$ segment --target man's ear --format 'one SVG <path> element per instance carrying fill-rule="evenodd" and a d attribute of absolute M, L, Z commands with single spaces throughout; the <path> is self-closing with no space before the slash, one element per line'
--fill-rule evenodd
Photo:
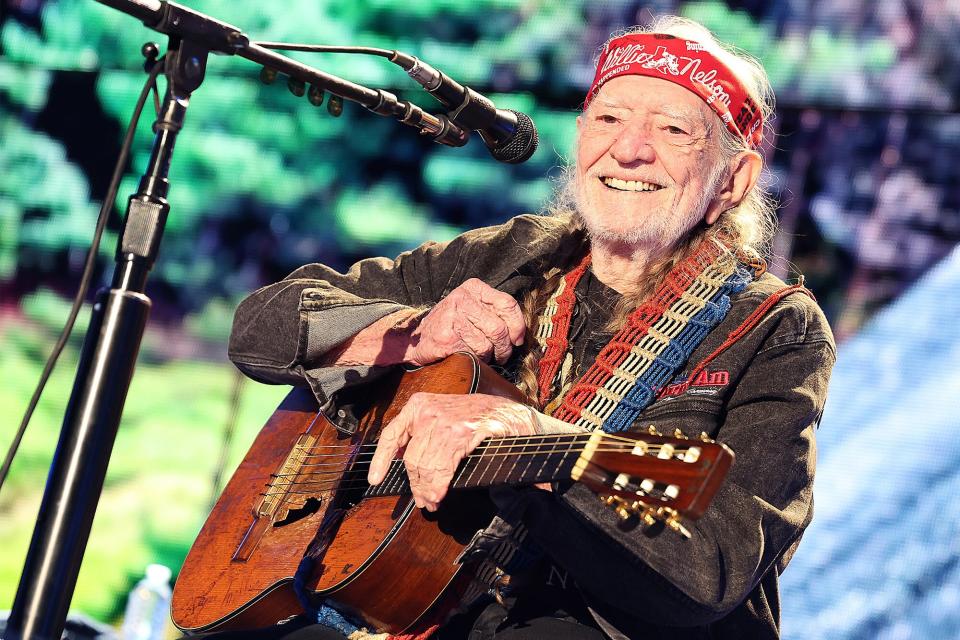
<path fill-rule="evenodd" d="M 715 223 L 723 212 L 739 205 L 747 194 L 754 188 L 759 178 L 764 163 L 760 154 L 754 151 L 745 151 L 738 154 L 731 162 L 731 172 L 721 185 L 720 189 L 708 208 L 704 218 L 707 224 L 711 225 Z"/>

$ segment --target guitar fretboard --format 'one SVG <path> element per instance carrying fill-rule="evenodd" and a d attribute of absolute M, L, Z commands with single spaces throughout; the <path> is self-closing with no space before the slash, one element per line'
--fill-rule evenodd
<path fill-rule="evenodd" d="M 591 434 L 573 434 L 569 435 L 526 436 L 486 440 L 461 462 L 451 482 L 451 488 L 473 488 L 502 484 L 517 485 L 530 484 L 568 478 Z M 386 477 L 379 485 L 369 487 L 365 492 L 364 496 L 377 496 L 400 495 L 410 492 L 408 477 L 402 460 L 394 460 Z"/>

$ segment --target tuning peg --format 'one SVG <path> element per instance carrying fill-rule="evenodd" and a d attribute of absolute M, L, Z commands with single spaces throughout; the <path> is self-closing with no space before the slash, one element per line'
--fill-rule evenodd
<path fill-rule="evenodd" d="M 322 106 L 324 99 L 324 90 L 320 87 L 316 85 L 310 85 L 307 95 L 309 102 L 316 107 Z"/>
<path fill-rule="evenodd" d="M 676 428 L 673 434 L 675 438 L 680 439 L 687 439 L 687 438 L 683 432 L 678 428 Z"/>
<path fill-rule="evenodd" d="M 704 431 L 701 431 L 700 435 L 699 436 L 700 440 L 704 441 L 705 442 L 710 442 L 712 441 L 708 434 Z"/>
<path fill-rule="evenodd" d="M 289 77 L 287 82 L 287 86 L 290 92 L 297 97 L 301 97 L 305 94 L 306 90 L 305 86 L 305 82 L 299 79 L 293 77 Z"/>
<path fill-rule="evenodd" d="M 656 511 L 643 503 L 638 501 L 633 503 L 632 507 L 634 508 L 635 512 L 639 513 L 641 520 L 645 526 L 652 526 L 657 523 Z"/>
<path fill-rule="evenodd" d="M 662 436 L 662 433 L 659 432 L 653 424 L 650 424 L 647 429 L 647 433 L 650 435 L 657 436 Z"/>
<path fill-rule="evenodd" d="M 631 478 L 628 474 L 620 473 L 615 479 L 613 483 L 613 487 L 618 490 L 623 490 L 627 487 L 631 480 Z"/>
<path fill-rule="evenodd" d="M 673 512 L 663 521 L 672 530 L 685 538 L 689 539 L 693 536 L 688 529 L 684 526 L 678 513 L 672 510 L 669 510 Z"/>
<path fill-rule="evenodd" d="M 343 111 L 343 99 L 339 96 L 335 95 L 331 95 L 331 96 L 327 103 L 327 107 L 329 114 L 335 117 L 339 117 Z"/>
<path fill-rule="evenodd" d="M 625 521 L 631 519 L 635 514 L 629 507 L 626 503 L 616 506 L 615 511 L 620 518 Z"/>
<path fill-rule="evenodd" d="M 617 515 L 624 521 L 628 520 L 634 516 L 635 513 L 628 502 L 624 499 L 614 495 L 600 497 L 602 503 L 612 508 Z"/>
<path fill-rule="evenodd" d="M 259 76 L 261 82 L 268 85 L 274 83 L 277 77 L 278 72 L 274 69 L 264 66 L 261 70 Z"/>

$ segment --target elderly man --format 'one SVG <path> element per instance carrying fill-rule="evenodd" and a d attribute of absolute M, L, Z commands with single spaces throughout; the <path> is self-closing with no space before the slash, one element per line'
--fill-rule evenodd
<path fill-rule="evenodd" d="M 691 525 L 692 537 L 617 527 L 617 517 L 582 485 L 513 491 L 496 499 L 514 515 L 511 525 L 537 557 L 504 603 L 483 603 L 440 628 L 439 637 L 538 638 L 548 634 L 572 638 L 774 638 L 779 636 L 778 578 L 812 516 L 814 429 L 822 409 L 835 350 L 828 324 L 808 292 L 765 273 L 762 255 L 771 235 L 772 206 L 758 185 L 763 160 L 756 150 L 772 110 L 770 87 L 758 63 L 718 43 L 704 27 L 678 18 L 663 18 L 648 28 L 612 37 L 603 48 L 578 126 L 576 164 L 548 216 L 520 216 L 501 226 L 471 231 L 445 244 L 428 243 L 395 259 L 365 259 L 343 275 L 321 265 L 303 266 L 282 282 L 260 289 L 238 308 L 230 356 L 249 375 L 265 381 L 310 385 L 325 412 L 337 414 L 339 390 L 387 365 L 431 363 L 463 350 L 495 363 L 530 397 L 531 406 L 488 395 L 415 395 L 381 434 L 367 480 L 380 483 L 392 458 L 403 456 L 417 507 L 436 510 L 461 459 L 488 437 L 602 429 L 609 432 L 654 425 L 664 432 L 705 433 L 733 448 L 738 458 L 704 518 Z"/>

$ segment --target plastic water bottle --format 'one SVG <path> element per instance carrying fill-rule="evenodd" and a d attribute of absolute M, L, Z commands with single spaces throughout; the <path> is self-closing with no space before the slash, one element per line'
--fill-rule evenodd
<path fill-rule="evenodd" d="M 171 571 L 168 567 L 158 564 L 147 565 L 145 575 L 130 592 L 125 612 L 121 635 L 123 640 L 164 640 L 169 614 L 171 591 L 169 583 Z"/>

